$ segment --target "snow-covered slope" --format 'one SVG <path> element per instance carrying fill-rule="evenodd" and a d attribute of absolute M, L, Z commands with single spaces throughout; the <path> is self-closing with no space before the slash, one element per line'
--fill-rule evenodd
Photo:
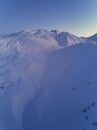
<path fill-rule="evenodd" d="M 78 112 L 86 107 L 85 105 L 91 104 L 93 102 L 91 97 L 91 101 L 89 103 L 89 96 L 91 96 L 91 92 L 95 95 L 97 82 L 96 79 L 96 67 L 97 63 L 96 59 L 97 51 L 97 45 L 91 44 L 91 40 L 84 38 L 80 38 L 69 33 L 65 32 L 60 32 L 56 30 L 49 31 L 41 29 L 39 30 L 33 30 L 25 29 L 25 30 L 15 33 L 1 37 L 0 38 L 0 129 L 7 130 L 33 130 L 38 130 L 42 129 L 51 130 L 55 129 L 55 124 L 56 124 L 54 116 L 55 116 L 57 120 L 57 124 L 59 119 L 62 121 L 62 125 L 64 128 L 68 128 L 70 119 L 71 118 L 72 124 L 72 128 L 66 130 L 73 130 L 76 128 L 75 121 L 78 119 L 80 127 L 80 120 L 82 124 L 81 118 L 83 114 L 76 116 L 75 120 L 72 119 L 71 116 L 72 112 Z M 56 114 L 57 110 L 54 109 L 59 106 L 63 108 L 58 108 L 61 113 Z M 66 121 L 67 117 L 67 125 L 63 125 L 63 121 Z M 79 109 L 74 109 L 74 102 L 76 107 L 77 105 Z M 66 112 L 71 114 L 65 118 Z M 83 100 L 83 97 L 87 96 L 87 97 L 84 103 Z M 57 130 L 58 130 L 61 125 L 56 125 Z M 88 127 L 88 123 L 85 122 L 85 127 Z M 86 90 L 90 92 L 83 96 L 86 92 Z M 91 86 L 88 90 L 86 86 Z M 66 105 L 66 110 L 62 111 L 65 107 Z M 75 93 L 74 98 L 72 91 Z M 80 105 L 80 102 L 83 102 L 83 104 Z M 71 102 L 69 105 L 67 101 Z M 62 102 L 65 98 L 64 103 Z M 81 93 L 79 92 L 81 88 Z M 61 118 L 63 112 L 62 120 Z M 25 119 L 27 115 L 27 120 Z M 29 122 L 29 117 L 31 119 Z M 85 88 L 85 93 L 84 90 L 84 86 Z M 30 113 L 27 111 L 31 111 Z M 82 42 L 83 44 L 79 43 Z M 48 128 L 45 127 L 48 126 Z M 83 127 L 83 126 L 78 129 Z"/>
<path fill-rule="evenodd" d="M 97 45 L 93 45 L 79 44 L 80 45 L 75 45 L 56 52 L 54 53 L 47 63 L 47 67 L 42 78 L 41 84 L 41 88 L 37 94 L 36 98 L 28 103 L 28 104 L 25 108 L 23 119 L 24 121 L 24 130 L 28 130 L 26 129 L 33 130 L 85 130 L 96 130 L 96 126 L 92 124 L 97 123 L 97 115 L 96 117 L 97 109 L 97 57 L 96 59 L 97 51 Z"/>
<path fill-rule="evenodd" d="M 87 39 L 92 41 L 93 42 L 97 44 L 97 33 L 93 35 L 87 38 Z"/>
<path fill-rule="evenodd" d="M 7 107 L 4 106 L 4 108 L 0 107 L 0 113 L 1 115 L 2 111 L 1 109 L 5 109 L 6 111 L 12 109 L 11 112 L 10 116 L 15 123 L 19 126 L 20 127 L 15 129 L 17 130 L 22 128 L 20 128 L 21 124 L 21 119 L 23 110 L 26 103 L 34 97 L 35 93 L 40 87 L 40 81 L 42 76 L 45 69 L 45 65 L 48 58 L 51 53 L 56 50 L 60 48 L 54 39 L 48 35 L 44 38 L 42 37 L 42 33 L 45 33 L 45 31 L 38 31 L 39 34 L 33 35 L 33 32 L 29 30 L 24 30 L 18 33 L 9 35 L 2 38 L 1 37 L 0 44 L 0 91 L 0 99 L 4 99 L 2 100 L 0 100 L 2 102 L 5 104 L 3 100 L 5 100 Z M 6 125 L 7 130 L 9 129 L 10 130 L 11 128 Z M 6 119 L 7 117 L 7 113 L 5 117 Z M 15 124 L 14 123 L 10 123 L 13 124 Z M 4 122 L 6 121 L 5 119 Z M 9 109 L 8 107 L 9 105 Z"/>

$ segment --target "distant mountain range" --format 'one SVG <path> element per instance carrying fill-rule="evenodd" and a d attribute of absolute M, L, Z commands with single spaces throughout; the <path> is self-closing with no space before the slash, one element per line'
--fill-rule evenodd
<path fill-rule="evenodd" d="M 87 38 L 83 37 L 79 37 L 74 35 L 67 32 L 61 32 L 57 30 L 52 30 L 50 31 L 42 29 L 36 30 L 25 29 L 17 33 L 14 33 L 0 37 L 0 130 L 96 130 L 97 118 L 96 114 L 97 112 L 97 57 L 96 59 L 97 51 L 97 34 Z"/>

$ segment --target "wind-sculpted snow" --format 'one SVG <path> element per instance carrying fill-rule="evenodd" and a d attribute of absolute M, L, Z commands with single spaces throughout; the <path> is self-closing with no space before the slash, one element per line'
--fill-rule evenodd
<path fill-rule="evenodd" d="M 58 130 L 62 129 L 71 130 L 81 130 L 85 128 L 90 130 L 96 127 L 96 115 L 95 117 L 96 109 L 96 93 L 97 79 L 96 81 L 97 74 L 96 70 L 97 62 L 96 58 L 97 52 L 97 45 L 91 42 L 91 40 L 84 38 L 80 38 L 71 34 L 64 32 L 60 32 L 56 30 L 49 31 L 47 30 L 29 30 L 27 29 L 20 32 L 4 36 L 0 38 L 0 129 L 3 130 L 41 130 Z"/>

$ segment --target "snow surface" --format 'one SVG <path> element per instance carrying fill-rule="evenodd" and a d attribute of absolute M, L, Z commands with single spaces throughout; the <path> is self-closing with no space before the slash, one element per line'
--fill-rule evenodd
<path fill-rule="evenodd" d="M 87 38 L 87 39 L 93 41 L 91 42 L 97 43 L 97 33 L 93 35 Z"/>
<path fill-rule="evenodd" d="M 16 33 L 7 35 L 0 38 L 0 130 L 47 130 L 65 130 L 63 129 L 70 130 L 87 130 L 97 129 L 95 124 L 97 119 L 95 114 L 97 109 L 96 103 L 97 79 L 97 68 L 96 70 L 97 62 L 96 56 L 97 54 L 97 41 L 93 38 L 81 38 L 74 35 L 66 32 L 62 32 L 55 30 L 50 31 L 42 29 L 36 30 L 32 30 L 26 29 Z"/>

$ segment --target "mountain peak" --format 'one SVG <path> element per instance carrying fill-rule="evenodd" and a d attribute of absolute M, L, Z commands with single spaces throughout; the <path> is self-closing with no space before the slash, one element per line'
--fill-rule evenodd
<path fill-rule="evenodd" d="M 55 37 L 59 44 L 61 46 L 66 47 L 64 46 L 69 46 L 83 42 L 83 39 L 74 35 L 67 32 L 63 32 L 65 31 L 61 32 L 57 34 L 56 35 Z"/>
<path fill-rule="evenodd" d="M 20 30 L 19 34 L 25 34 L 30 33 L 34 33 L 36 31 L 29 29 L 25 29 L 21 31 Z"/>

